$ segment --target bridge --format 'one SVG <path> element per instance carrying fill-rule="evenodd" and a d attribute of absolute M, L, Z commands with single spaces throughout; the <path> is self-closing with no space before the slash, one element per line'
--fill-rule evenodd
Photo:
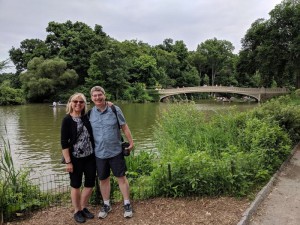
<path fill-rule="evenodd" d="M 242 95 L 249 96 L 256 99 L 258 102 L 266 100 L 275 96 L 282 95 L 290 93 L 290 91 L 286 88 L 263 88 L 265 87 L 257 88 L 251 88 L 235 87 L 229 86 L 231 87 L 223 86 L 197 86 L 195 87 L 185 87 L 181 88 L 163 89 L 158 90 L 159 95 L 160 97 L 160 101 L 170 96 L 181 94 L 192 93 L 229 93 L 238 94 Z"/>

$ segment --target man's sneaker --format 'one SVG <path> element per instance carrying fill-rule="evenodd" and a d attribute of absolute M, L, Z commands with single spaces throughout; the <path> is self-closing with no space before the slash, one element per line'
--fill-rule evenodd
<path fill-rule="evenodd" d="M 84 223 L 86 220 L 84 217 L 82 213 L 82 211 L 79 211 L 75 213 L 74 216 L 75 221 L 79 223 Z"/>
<path fill-rule="evenodd" d="M 127 218 L 131 218 L 133 215 L 132 208 L 130 204 L 126 204 L 125 206 L 124 204 L 124 217 Z"/>
<path fill-rule="evenodd" d="M 109 205 L 104 204 L 100 211 L 98 215 L 98 218 L 103 218 L 103 219 L 107 217 L 108 213 L 112 210 L 111 206 Z"/>
<path fill-rule="evenodd" d="M 82 210 L 82 214 L 85 218 L 92 219 L 94 218 L 94 214 L 90 212 L 87 208 L 85 208 Z"/>

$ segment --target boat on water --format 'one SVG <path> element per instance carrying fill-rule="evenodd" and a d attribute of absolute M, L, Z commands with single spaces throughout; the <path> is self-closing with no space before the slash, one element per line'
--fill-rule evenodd
<path fill-rule="evenodd" d="M 53 107 L 66 106 L 67 104 L 60 103 L 56 103 L 54 101 L 52 105 L 49 105 L 49 107 Z"/>
<path fill-rule="evenodd" d="M 65 106 L 68 104 L 61 103 L 57 103 L 55 104 L 49 105 L 49 107 L 58 107 Z M 87 105 L 91 104 L 89 103 L 91 102 L 87 102 Z"/>

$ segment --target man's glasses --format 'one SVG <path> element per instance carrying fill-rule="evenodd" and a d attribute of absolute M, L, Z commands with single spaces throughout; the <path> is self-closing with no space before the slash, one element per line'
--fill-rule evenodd
<path fill-rule="evenodd" d="M 94 98 L 103 96 L 103 94 L 93 94 L 92 97 L 94 97 Z"/>
<path fill-rule="evenodd" d="M 78 103 L 83 104 L 84 102 L 85 101 L 81 101 L 73 100 L 72 102 L 76 104 Z"/>

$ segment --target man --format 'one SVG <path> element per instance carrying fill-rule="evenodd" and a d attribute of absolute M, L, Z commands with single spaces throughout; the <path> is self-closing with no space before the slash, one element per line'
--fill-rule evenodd
<path fill-rule="evenodd" d="M 116 114 L 114 112 L 111 107 L 107 105 L 105 93 L 103 88 L 99 86 L 96 86 L 91 89 L 91 98 L 95 105 L 91 110 L 90 118 L 95 144 L 95 150 L 97 171 L 100 182 L 100 189 L 104 204 L 98 215 L 99 218 L 105 218 L 110 211 L 112 210 L 110 202 L 110 192 L 111 188 L 110 183 L 110 170 L 112 170 L 113 174 L 117 179 L 121 193 L 122 193 L 124 201 L 124 217 L 129 219 L 133 215 L 129 197 L 130 196 L 129 189 L 129 184 L 125 175 L 126 169 L 126 164 L 121 145 L 121 133 L 119 127 L 120 126 L 127 140 L 130 144 L 128 148 L 129 151 L 133 149 L 134 145 L 131 133 L 129 128 L 125 121 L 124 115 L 119 107 L 115 106 Z"/>

